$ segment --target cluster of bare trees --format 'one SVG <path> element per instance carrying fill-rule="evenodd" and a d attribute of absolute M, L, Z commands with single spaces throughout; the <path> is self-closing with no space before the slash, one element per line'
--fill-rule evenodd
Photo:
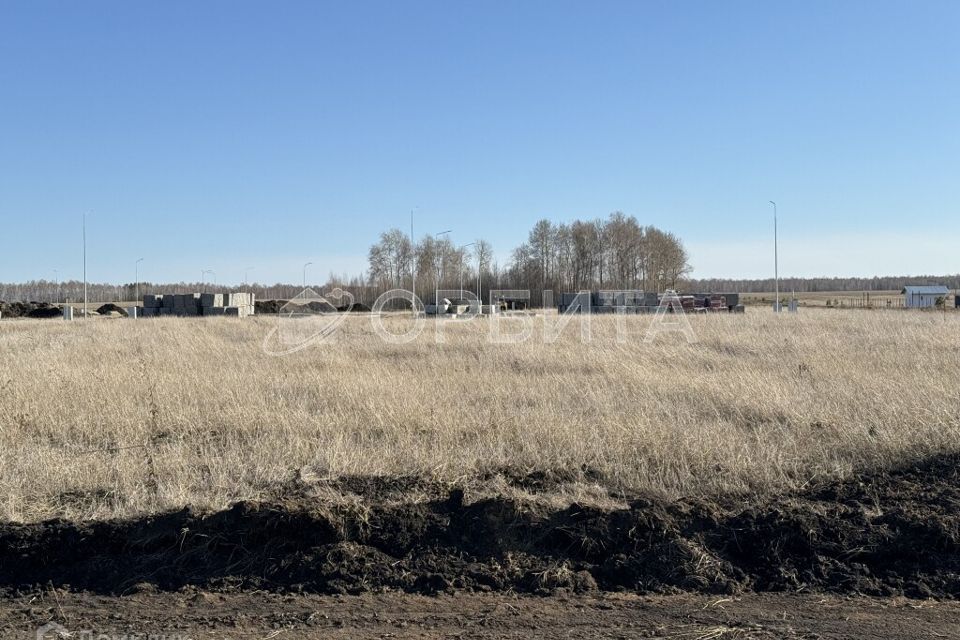
<path fill-rule="evenodd" d="M 537 222 L 526 242 L 514 250 L 511 264 L 507 272 L 507 280 L 516 287 L 537 290 L 570 291 L 589 289 L 639 289 L 659 292 L 669 288 L 675 288 L 690 271 L 687 254 L 678 237 L 654 227 L 640 225 L 635 218 L 616 211 L 605 220 L 575 221 L 569 224 L 554 224 L 547 220 Z"/>
<path fill-rule="evenodd" d="M 414 289 L 423 300 L 432 300 L 432 292 L 438 289 L 478 291 L 478 285 L 483 292 L 497 286 L 499 270 L 493 259 L 493 251 L 490 243 L 482 239 L 463 245 L 456 245 L 446 235 L 426 236 L 415 244 L 401 230 L 393 229 L 381 234 L 379 240 L 370 248 L 368 256 L 369 268 L 368 275 L 369 285 L 377 290 L 400 288 Z"/>
<path fill-rule="evenodd" d="M 476 292 L 479 285 L 482 298 L 490 288 L 531 290 L 535 305 L 542 290 L 567 291 L 586 289 L 639 289 L 658 291 L 675 287 L 690 270 L 686 251 L 677 237 L 654 227 L 640 225 L 635 218 L 618 212 L 605 220 L 575 221 L 569 224 L 554 224 L 547 220 L 540 220 L 531 231 L 527 241 L 513 251 L 511 263 L 502 271 L 494 261 L 491 244 L 483 239 L 459 247 L 445 236 L 426 236 L 414 245 L 404 232 L 394 229 L 383 233 L 369 251 L 369 284 L 377 289 L 413 287 L 428 301 L 435 289 L 466 289 Z"/>
<path fill-rule="evenodd" d="M 11 302 L 19 301 L 24 302 L 37 302 L 56 303 L 69 301 L 74 302 L 83 300 L 84 285 L 82 281 L 70 280 L 61 282 L 45 280 L 33 280 L 22 283 L 0 283 L 0 301 Z M 133 300 L 134 294 L 134 285 L 117 285 L 100 283 L 96 284 L 90 283 L 87 288 L 89 302 L 104 302 L 122 300 Z"/>

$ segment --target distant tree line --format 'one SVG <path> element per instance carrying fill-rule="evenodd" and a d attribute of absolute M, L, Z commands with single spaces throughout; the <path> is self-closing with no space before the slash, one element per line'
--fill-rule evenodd
<path fill-rule="evenodd" d="M 502 268 L 493 260 L 493 250 L 489 242 L 479 239 L 467 245 L 456 246 L 447 236 L 426 236 L 414 244 L 402 230 L 393 229 L 383 233 L 369 251 L 368 285 L 376 289 L 414 287 L 422 299 L 431 301 L 434 289 L 457 290 L 461 287 L 476 292 L 479 275 L 481 298 L 486 299 L 490 288 L 531 290 L 533 304 L 539 304 L 542 290 L 567 291 L 583 289 L 641 289 L 655 291 L 678 287 L 690 270 L 687 253 L 678 237 L 651 226 L 643 226 L 633 217 L 617 212 L 604 219 L 557 224 L 544 219 L 536 223 L 524 243 L 513 250 L 509 264 Z"/>
<path fill-rule="evenodd" d="M 300 284 L 281 284 L 268 285 L 256 283 L 226 286 L 209 283 L 186 282 L 166 283 L 140 282 L 139 291 L 141 297 L 145 294 L 181 294 L 198 292 L 221 293 L 242 291 L 254 293 L 258 299 L 289 299 L 300 293 L 303 288 Z M 61 282 L 42 280 L 35 280 L 23 283 L 0 283 L 0 301 L 46 302 L 50 303 L 83 302 L 83 282 L 74 280 Z M 117 284 L 101 283 L 87 283 L 87 299 L 91 304 L 120 301 L 130 302 L 135 300 L 137 288 L 134 283 Z M 344 279 L 331 276 L 331 281 L 343 282 L 362 290 L 364 286 L 361 278 Z M 309 285 L 321 292 L 329 283 Z"/>
<path fill-rule="evenodd" d="M 786 293 L 793 291 L 800 293 L 833 292 L 898 291 L 905 286 L 938 284 L 953 289 L 960 289 L 960 274 L 939 276 L 928 275 L 916 276 L 888 276 L 867 278 L 837 277 L 795 278 L 780 278 L 780 291 Z M 762 293 L 774 291 L 775 285 L 773 277 L 765 279 L 689 279 L 686 286 L 691 290 L 715 292 Z"/>
<path fill-rule="evenodd" d="M 526 240 L 511 252 L 509 263 L 502 266 L 495 260 L 491 244 L 482 238 L 466 244 L 455 244 L 448 235 L 426 235 L 415 243 L 400 229 L 385 231 L 369 249 L 367 273 L 329 277 L 324 284 L 307 285 L 322 293 L 338 286 L 349 290 L 357 301 L 370 306 L 384 290 L 414 288 L 421 299 L 432 303 L 435 289 L 478 291 L 486 301 L 491 289 L 530 290 L 533 304 L 541 304 L 540 291 L 551 290 L 555 292 L 606 289 L 637 289 L 660 292 L 670 288 L 687 291 L 758 293 L 774 291 L 774 279 L 692 279 L 687 251 L 678 237 L 655 227 L 641 225 L 636 218 L 616 211 L 605 219 L 583 220 L 557 224 L 545 219 L 535 223 Z M 898 290 L 910 284 L 942 284 L 960 290 L 960 274 L 941 276 L 891 276 L 867 278 L 781 278 L 780 291 L 797 293 Z M 302 291 L 302 285 L 278 283 L 229 286 L 194 282 L 164 283 L 140 282 L 139 293 L 167 293 L 251 291 L 260 299 L 290 299 Z M 22 283 L 0 283 L 0 301 L 77 302 L 83 300 L 83 282 L 35 280 Z M 136 284 L 87 283 L 88 298 L 91 303 L 135 300 Z"/>

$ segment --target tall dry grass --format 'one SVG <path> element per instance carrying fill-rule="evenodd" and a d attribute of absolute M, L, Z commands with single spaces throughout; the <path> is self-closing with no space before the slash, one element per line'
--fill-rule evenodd
<path fill-rule="evenodd" d="M 262 352 L 263 338 L 277 322 L 274 318 L 53 321 L 2 321 L 0 334 L 0 518 L 27 522 L 50 517 L 95 518 L 143 513 L 181 507 L 219 508 L 237 499 L 255 498 L 306 470 L 317 477 L 356 474 L 413 474 L 460 482 L 502 469 L 559 471 L 627 490 L 657 489 L 675 495 L 732 491 L 761 492 L 801 486 L 815 478 L 847 475 L 853 470 L 958 447 L 960 432 L 960 315 L 900 312 L 812 311 L 778 317 L 759 310 L 746 314 L 690 318 L 700 342 L 690 345 L 665 335 L 650 345 L 641 340 L 651 317 L 627 316 L 628 342 L 617 343 L 613 316 L 593 317 L 593 341 L 583 344 L 577 327 L 569 327 L 557 343 L 545 346 L 539 319 L 532 340 L 520 345 L 489 344 L 486 322 L 446 323 L 446 343 L 436 344 L 429 328 L 412 345 L 387 344 L 375 335 L 367 317 L 351 317 L 335 343 L 276 358 Z M 394 316 L 386 323 L 401 332 L 410 320 Z"/>

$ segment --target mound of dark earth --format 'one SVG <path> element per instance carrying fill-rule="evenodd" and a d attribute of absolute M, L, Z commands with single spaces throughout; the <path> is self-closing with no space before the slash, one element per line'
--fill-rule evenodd
<path fill-rule="evenodd" d="M 960 597 L 960 455 L 944 455 L 902 468 L 862 475 L 845 482 L 819 485 L 806 491 L 751 502 L 735 498 L 665 500 L 636 496 L 626 508 L 611 511 L 577 506 L 550 512 L 507 499 L 493 499 L 464 504 L 462 491 L 454 488 L 428 502 L 403 502 L 402 496 L 439 492 L 439 486 L 411 478 L 346 478 L 331 487 L 352 498 L 333 504 L 295 486 L 268 503 L 239 503 L 227 511 L 205 515 L 186 510 L 137 520 L 88 523 L 53 521 L 33 525 L 0 524 L 0 588 L 23 591 L 45 584 L 112 594 L 126 593 L 138 584 L 170 591 L 190 586 L 211 590 L 258 589 L 336 593 L 394 590 L 430 593 L 453 590 L 549 593 L 556 590 L 585 591 L 677 592 L 809 591 L 950 598 Z M 534 478 L 531 487 L 543 485 L 543 478 Z"/>
<path fill-rule="evenodd" d="M 36 305 L 25 314 L 27 318 L 40 319 L 46 319 L 62 317 L 63 312 L 60 307 L 46 303 L 30 303 Z"/>
<path fill-rule="evenodd" d="M 13 318 L 25 316 L 26 314 L 31 308 L 28 303 L 18 302 L 8 302 L 0 301 L 0 314 L 4 318 Z"/>
<path fill-rule="evenodd" d="M 286 305 L 288 301 L 284 300 L 255 300 L 255 313 L 259 315 L 264 314 L 274 314 L 279 313 L 283 306 Z"/>
<path fill-rule="evenodd" d="M 4 302 L 0 301 L 0 315 L 4 318 L 17 318 L 21 317 L 36 318 L 53 318 L 62 316 L 62 311 L 60 307 L 47 302 Z"/>
<path fill-rule="evenodd" d="M 334 313 L 339 309 L 324 299 L 303 301 L 296 299 L 292 301 L 280 300 L 257 300 L 254 304 L 256 314 L 275 314 L 283 311 L 293 313 L 315 313 L 319 314 Z"/>
<path fill-rule="evenodd" d="M 342 313 L 347 312 L 362 312 L 367 313 L 371 312 L 371 308 L 368 306 L 360 302 L 355 302 L 351 305 L 342 305 L 337 307 L 337 311 Z"/>
<path fill-rule="evenodd" d="M 106 303 L 95 310 L 100 315 L 109 315 L 113 313 L 116 313 L 123 317 L 127 317 L 128 315 L 127 311 L 121 307 L 115 304 L 111 303 Z"/>

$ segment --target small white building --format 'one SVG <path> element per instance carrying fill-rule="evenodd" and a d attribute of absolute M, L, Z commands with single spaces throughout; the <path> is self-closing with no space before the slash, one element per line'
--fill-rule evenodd
<path fill-rule="evenodd" d="M 901 293 L 904 297 L 904 306 L 907 308 L 932 308 L 936 306 L 937 300 L 943 298 L 945 305 L 949 297 L 949 290 L 946 286 L 938 285 L 925 285 L 923 286 L 905 286 Z"/>

